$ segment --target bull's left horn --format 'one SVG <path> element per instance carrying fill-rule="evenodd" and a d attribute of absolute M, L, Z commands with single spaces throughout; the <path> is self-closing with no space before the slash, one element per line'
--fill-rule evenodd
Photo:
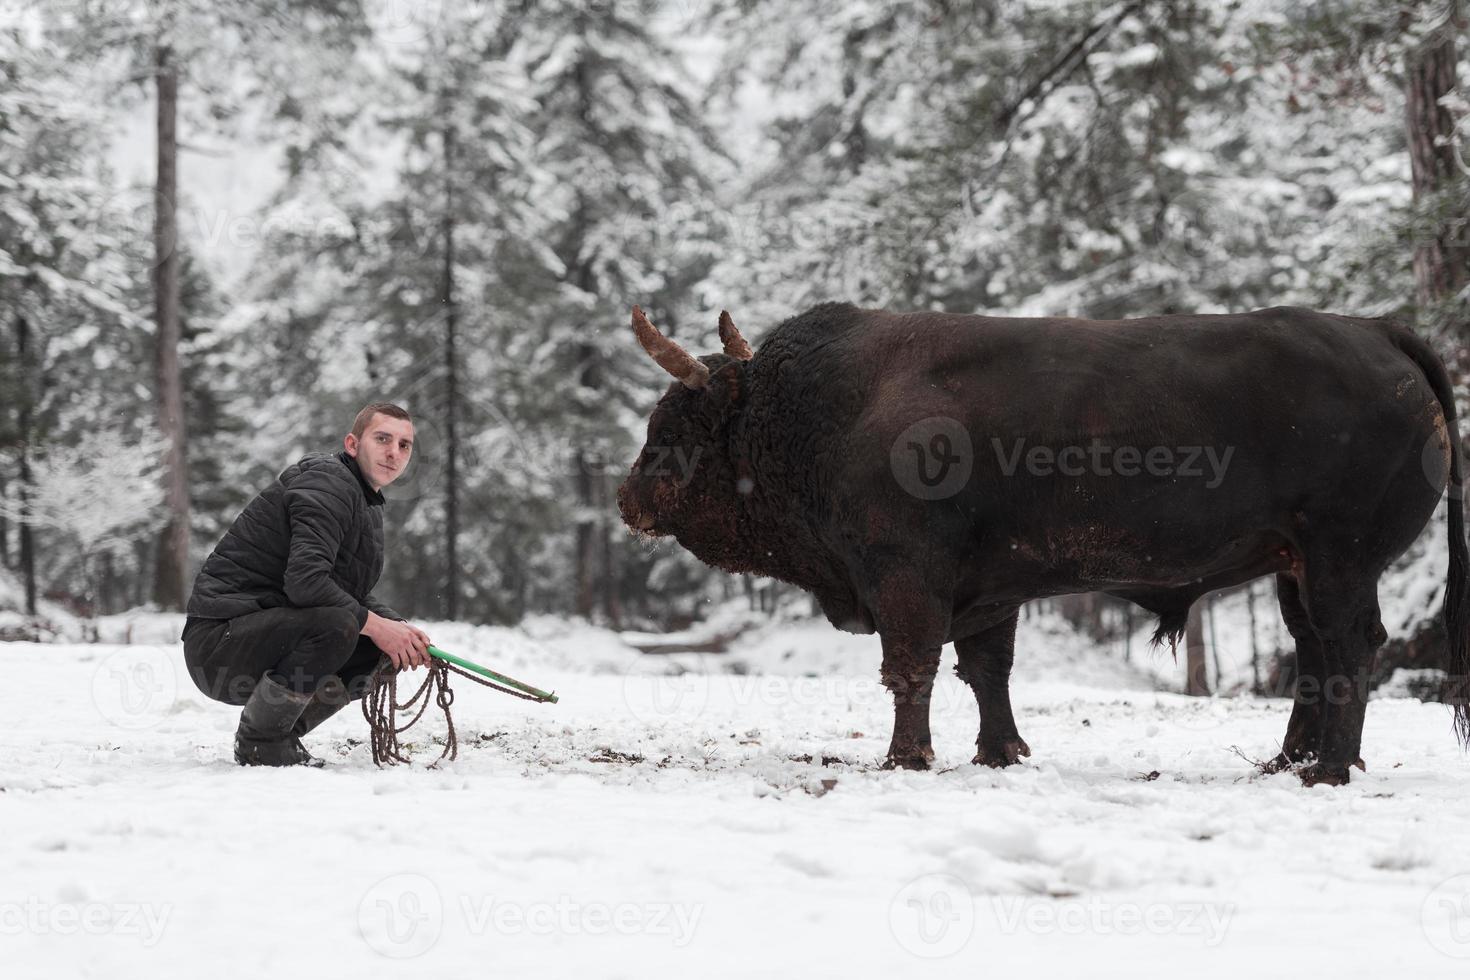
<path fill-rule="evenodd" d="M 735 326 L 728 311 L 722 311 L 719 320 L 719 335 L 724 347 L 724 352 L 733 359 L 744 361 L 750 361 L 754 356 L 754 352 Z"/>
<path fill-rule="evenodd" d="M 639 306 L 634 306 L 632 313 L 632 324 L 636 337 L 646 352 L 664 369 L 683 384 L 692 389 L 701 389 L 706 386 L 710 373 L 708 367 L 673 341 L 663 336 L 647 318 Z"/>

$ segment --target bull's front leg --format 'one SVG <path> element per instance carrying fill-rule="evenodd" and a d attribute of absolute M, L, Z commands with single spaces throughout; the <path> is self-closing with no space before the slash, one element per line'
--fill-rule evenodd
<path fill-rule="evenodd" d="M 894 699 L 894 725 L 890 744 L 883 768 L 927 769 L 934 758 L 930 729 L 930 703 L 942 647 L 926 639 L 885 633 L 882 638 L 883 654 L 882 681 Z"/>
<path fill-rule="evenodd" d="M 947 597 L 942 597 L 913 571 L 884 578 L 879 595 L 877 622 L 883 649 L 881 679 L 894 700 L 894 729 L 884 768 L 927 769 L 934 758 L 930 732 L 929 709 L 941 651 L 948 630 L 950 609 Z"/>

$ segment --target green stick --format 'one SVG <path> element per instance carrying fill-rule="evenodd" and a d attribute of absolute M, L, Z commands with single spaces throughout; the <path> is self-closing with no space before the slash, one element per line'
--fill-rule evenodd
<path fill-rule="evenodd" d="M 482 666 L 449 653 L 430 644 L 427 651 L 430 655 L 479 674 L 496 682 L 523 692 L 541 702 L 557 703 L 559 699 L 554 692 L 548 693 Z"/>

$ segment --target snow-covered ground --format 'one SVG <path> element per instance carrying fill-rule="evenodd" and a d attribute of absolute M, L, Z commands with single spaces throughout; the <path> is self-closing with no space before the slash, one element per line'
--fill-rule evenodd
<path fill-rule="evenodd" d="M 104 620 L 99 644 L 0 643 L 0 964 L 8 977 L 467 977 L 890 977 L 924 973 L 974 977 L 1239 976 L 1247 972 L 1462 978 L 1470 966 L 1470 764 L 1454 742 L 1443 706 L 1379 698 L 1370 707 L 1364 754 L 1370 770 L 1345 788 L 1303 788 L 1292 775 L 1260 777 L 1241 755 L 1269 757 L 1285 727 L 1286 701 L 1201 701 L 1159 691 L 1147 664 L 1128 667 L 1047 618 L 1022 621 L 1014 686 L 1020 727 L 1035 755 L 1007 772 L 970 766 L 977 710 L 946 659 L 933 717 L 938 768 L 924 773 L 878 771 L 891 724 L 888 700 L 877 681 L 878 643 L 801 620 L 756 629 L 726 656 L 640 656 L 607 632 L 545 618 L 514 630 L 430 624 L 435 643 L 560 693 L 559 705 L 527 704 L 460 682 L 454 712 L 461 739 L 459 760 L 441 768 L 372 766 L 360 712 L 349 709 L 307 740 L 330 761 L 326 770 L 240 770 L 228 756 L 236 710 L 203 699 L 183 673 L 175 616 Z M 435 717 L 412 732 L 417 758 L 432 760 L 443 721 Z"/>

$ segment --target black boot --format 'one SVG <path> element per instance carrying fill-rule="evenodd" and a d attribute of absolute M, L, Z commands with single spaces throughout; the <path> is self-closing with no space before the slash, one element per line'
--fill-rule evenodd
<path fill-rule="evenodd" d="M 307 706 L 293 726 L 292 733 L 298 739 L 318 727 L 348 704 L 351 699 L 341 679 L 335 675 L 329 675 L 322 680 Z"/>
<path fill-rule="evenodd" d="M 266 673 L 254 690 L 242 711 L 234 745 L 235 760 L 241 765 L 257 765 L 276 766 L 301 765 L 321 767 L 324 763 L 310 755 L 291 730 L 310 703 L 312 696 L 295 692 L 273 680 Z"/>

